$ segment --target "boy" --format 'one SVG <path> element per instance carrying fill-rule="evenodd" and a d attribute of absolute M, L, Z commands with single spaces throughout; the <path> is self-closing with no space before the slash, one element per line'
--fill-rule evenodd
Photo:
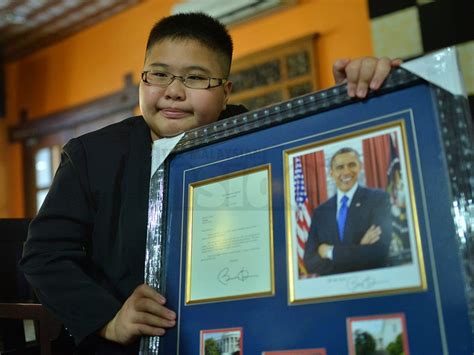
<path fill-rule="evenodd" d="M 77 344 L 92 346 L 96 351 L 111 353 L 136 353 L 140 335 L 163 335 L 166 329 L 175 326 L 176 314 L 165 307 L 166 299 L 148 286 L 143 284 L 149 185 L 151 173 L 151 152 L 164 143 L 167 139 L 187 130 L 213 122 L 220 118 L 242 112 L 241 107 L 230 113 L 226 106 L 233 85 L 228 79 L 232 54 L 232 41 L 224 26 L 215 20 L 203 14 L 181 14 L 162 19 L 152 30 L 148 40 L 140 90 L 140 106 L 143 116 L 130 118 L 100 130 L 72 140 L 64 147 L 61 162 L 48 195 L 36 218 L 32 222 L 21 265 L 28 279 L 36 290 L 40 301 L 58 317 L 74 337 Z M 365 58 L 357 61 L 342 60 L 336 63 L 334 70 L 337 82 L 348 80 L 348 91 L 351 96 L 364 97 L 369 85 L 374 89 L 378 88 L 394 63 L 387 59 Z"/>

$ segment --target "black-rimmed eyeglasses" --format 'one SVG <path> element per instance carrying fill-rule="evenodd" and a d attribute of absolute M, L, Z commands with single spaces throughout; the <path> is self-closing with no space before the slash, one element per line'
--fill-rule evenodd
<path fill-rule="evenodd" d="M 217 87 L 222 85 L 226 83 L 228 79 L 215 78 L 207 77 L 191 74 L 183 76 L 179 76 L 163 71 L 143 71 L 141 75 L 142 81 L 148 84 L 162 87 L 166 87 L 172 83 L 176 79 L 180 80 L 186 87 L 193 89 L 207 89 Z"/>

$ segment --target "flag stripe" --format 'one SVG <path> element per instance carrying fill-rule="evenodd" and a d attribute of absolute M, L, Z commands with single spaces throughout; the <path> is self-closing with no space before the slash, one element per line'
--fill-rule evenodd
<path fill-rule="evenodd" d="M 296 210 L 295 214 L 296 220 L 296 235 L 299 275 L 306 275 L 307 273 L 303 261 L 305 245 L 308 235 L 311 222 L 311 207 L 306 193 L 306 189 L 304 181 L 304 176 L 300 157 L 296 157 L 294 160 L 294 170 L 295 194 Z"/>

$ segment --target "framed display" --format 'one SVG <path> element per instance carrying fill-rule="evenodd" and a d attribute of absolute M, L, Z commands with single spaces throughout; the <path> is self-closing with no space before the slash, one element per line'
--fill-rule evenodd
<path fill-rule="evenodd" d="M 323 350 L 329 354 L 348 354 L 353 347 L 352 334 L 373 317 L 372 324 L 386 315 L 403 326 L 403 344 L 414 354 L 472 354 L 472 329 L 468 311 L 473 309 L 469 291 L 473 279 L 470 273 L 472 232 L 464 227 L 472 210 L 472 164 L 459 165 L 454 161 L 473 161 L 471 122 L 464 97 L 454 95 L 402 69 L 397 69 L 390 76 L 381 90 L 363 101 L 349 98 L 343 85 L 230 118 L 188 132 L 169 157 L 163 173 L 164 199 L 160 223 L 162 253 L 153 253 L 157 241 L 150 239 L 144 275 L 167 297 L 167 307 L 177 312 L 177 324 L 162 337 L 143 338 L 140 350 L 163 354 L 192 354 L 204 351 L 206 336 L 217 342 L 222 330 L 239 328 L 246 335 L 239 352 L 249 354 L 276 354 L 290 351 Z"/>

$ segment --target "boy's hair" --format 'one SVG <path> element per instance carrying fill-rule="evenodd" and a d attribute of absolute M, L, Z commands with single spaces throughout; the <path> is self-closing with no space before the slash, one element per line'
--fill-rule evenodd
<path fill-rule="evenodd" d="M 147 53 L 153 45 L 166 39 L 177 40 L 196 40 L 210 49 L 217 52 L 223 60 L 223 66 L 226 76 L 229 74 L 232 57 L 233 47 L 232 39 L 224 25 L 212 17 L 203 13 L 182 13 L 166 17 L 156 23 L 150 32 L 146 49 Z"/>

